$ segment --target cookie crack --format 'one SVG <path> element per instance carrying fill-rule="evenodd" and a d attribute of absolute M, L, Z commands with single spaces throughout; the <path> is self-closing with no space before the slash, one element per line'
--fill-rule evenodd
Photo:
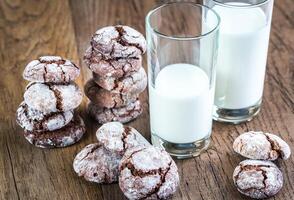
<path fill-rule="evenodd" d="M 66 81 L 66 75 L 62 66 L 58 65 L 58 66 L 60 69 L 62 73 L 62 78 L 65 83 Z"/>
<path fill-rule="evenodd" d="M 251 191 L 252 190 L 258 190 L 265 189 L 267 188 L 266 181 L 268 178 L 266 174 L 266 171 L 261 168 L 262 167 L 270 168 L 272 166 L 266 165 L 250 165 L 242 166 L 241 164 L 240 168 L 241 168 L 237 175 L 234 177 L 236 181 L 237 180 L 238 180 L 240 175 L 242 172 L 252 170 L 252 169 L 257 171 L 261 171 L 263 178 L 263 188 L 259 188 L 251 187 L 246 189 L 242 189 L 238 187 L 239 190 L 245 193 L 247 193 Z M 263 193 L 267 198 L 268 196 L 264 191 Z M 237 183 L 236 184 L 237 186 Z"/>
<path fill-rule="evenodd" d="M 160 168 L 159 167 L 160 177 L 161 175 L 160 180 L 161 180 L 156 186 L 153 190 L 152 190 L 143 198 L 141 199 L 146 199 L 154 194 L 157 196 L 157 199 L 161 199 L 158 194 L 158 192 L 163 184 L 165 183 L 165 179 L 167 174 L 170 170 L 172 162 L 173 161 L 169 162 L 168 167 L 167 167 L 165 172 L 163 173 L 162 174 L 162 169 Z"/>
<path fill-rule="evenodd" d="M 143 55 L 143 51 L 144 52 L 142 47 L 138 44 L 130 43 L 125 40 L 124 40 L 123 36 L 126 35 L 131 36 L 127 34 L 123 27 L 124 26 L 115 26 L 115 28 L 119 35 L 117 39 L 116 40 L 117 42 L 123 46 L 131 46 L 135 47 L 140 50 Z M 136 37 L 130 36 L 134 38 Z"/>
<path fill-rule="evenodd" d="M 27 104 L 23 104 L 21 107 L 23 108 L 23 112 L 26 118 L 29 122 L 30 123 L 32 123 L 33 120 L 29 117 L 28 112 L 28 105 Z M 18 121 L 20 125 L 21 123 L 22 122 L 18 120 L 18 116 L 17 118 L 17 122 Z M 33 125 L 33 129 L 35 129 L 36 128 L 34 123 Z"/>
<path fill-rule="evenodd" d="M 99 53 L 100 60 L 102 60 L 108 63 L 112 68 L 116 70 L 116 68 L 112 62 L 117 61 L 119 61 L 121 59 L 125 60 L 132 68 L 132 64 L 130 62 L 129 63 L 125 57 L 116 57 L 108 58 L 103 55 L 104 54 Z M 95 52 L 96 54 L 95 50 L 96 51 L 91 45 L 91 51 L 90 56 L 84 56 L 84 60 L 85 59 L 87 63 L 86 63 L 91 70 L 92 67 L 90 66 L 94 63 L 100 63 L 96 61 L 95 61 L 94 57 L 96 57 Z M 126 57 L 129 59 L 134 59 L 138 60 L 140 58 L 133 56 L 135 57 L 132 57 L 130 56 L 136 52 L 132 52 Z M 110 54 L 111 55 L 114 51 L 114 45 Z"/>
<path fill-rule="evenodd" d="M 45 83 L 46 81 L 47 77 L 46 79 L 47 73 L 47 64 L 45 64 L 44 66 L 43 79 Z"/>
<path fill-rule="evenodd" d="M 45 84 L 48 86 L 49 90 L 51 90 L 53 93 L 56 99 L 56 108 L 58 111 L 62 111 L 63 105 L 62 100 L 63 102 L 63 99 L 61 93 L 58 89 L 55 89 L 53 85 L 49 84 Z"/>
<path fill-rule="evenodd" d="M 126 144 L 126 140 L 129 135 L 130 135 L 131 129 L 131 128 L 127 126 L 128 127 L 125 127 L 123 132 L 122 135 L 121 139 L 123 143 L 123 147 L 124 151 L 127 149 Z"/>
<path fill-rule="evenodd" d="M 98 143 L 94 148 L 90 149 L 92 150 L 88 152 L 87 153 L 83 158 L 80 159 L 83 160 L 91 154 L 95 152 L 97 149 L 101 147 L 100 143 L 99 145 Z"/>
<path fill-rule="evenodd" d="M 119 97 L 123 103 L 124 104 L 128 103 L 128 99 L 123 97 L 125 96 L 121 93 L 117 93 L 119 94 Z"/>
<path fill-rule="evenodd" d="M 73 67 L 77 68 L 75 69 L 80 69 L 76 64 L 72 63 L 71 63 Z"/>
<path fill-rule="evenodd" d="M 115 98 L 113 99 L 114 105 L 113 106 L 114 108 L 117 107 L 118 103 Z"/>
<path fill-rule="evenodd" d="M 282 152 L 280 147 L 278 143 L 271 139 L 268 135 L 263 133 L 266 138 L 270 144 L 271 146 L 272 151 L 273 151 L 277 152 L 278 156 L 279 157 L 283 158 L 284 156 L 283 152 Z M 270 154 L 271 152 L 268 153 L 268 158 L 271 159 L 271 154 Z"/>

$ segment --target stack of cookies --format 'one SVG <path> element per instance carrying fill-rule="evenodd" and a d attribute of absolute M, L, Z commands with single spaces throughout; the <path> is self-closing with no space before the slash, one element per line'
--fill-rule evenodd
<path fill-rule="evenodd" d="M 24 130 L 24 136 L 30 143 L 38 147 L 46 148 L 63 147 L 73 144 L 80 140 L 85 132 L 85 126 L 83 120 L 79 115 L 74 113 L 74 109 L 78 107 L 82 100 L 83 95 L 78 86 L 73 81 L 80 75 L 80 70 L 75 64 L 70 61 L 57 56 L 43 56 L 38 59 L 31 61 L 26 67 L 23 74 L 24 79 L 31 81 L 27 87 L 24 96 L 24 100 L 17 109 L 17 122 Z"/>
<path fill-rule="evenodd" d="M 113 121 L 118 121 L 122 123 L 126 123 L 138 117 L 142 112 L 142 107 L 138 98 L 140 93 L 146 88 L 147 82 L 147 76 L 142 64 L 142 55 L 146 50 L 146 41 L 143 35 L 137 31 L 127 26 L 116 25 L 118 26 L 113 26 L 105 27 L 96 31 L 91 40 L 90 46 L 86 51 L 84 58 L 86 64 L 93 73 L 93 78 L 88 81 L 85 86 L 85 94 L 91 101 L 88 106 L 88 113 L 101 124 Z"/>
<path fill-rule="evenodd" d="M 233 180 L 236 187 L 239 192 L 245 195 L 255 199 L 262 199 L 271 197 L 275 195 L 282 189 L 283 183 L 283 176 L 282 172 L 278 167 L 273 161 L 280 159 L 286 160 L 290 158 L 291 150 L 289 146 L 283 139 L 278 136 L 274 134 L 262 132 L 250 131 L 242 134 L 236 138 L 233 144 L 233 148 L 235 152 L 249 159 L 241 161 L 235 169 L 233 173 Z"/>

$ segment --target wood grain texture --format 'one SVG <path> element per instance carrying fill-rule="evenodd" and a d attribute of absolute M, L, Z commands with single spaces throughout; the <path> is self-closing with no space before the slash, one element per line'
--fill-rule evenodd
<path fill-rule="evenodd" d="M 77 144 L 68 148 L 48 150 L 38 149 L 29 144 L 21 135 L 22 131 L 15 123 L 15 112 L 17 107 L 22 100 L 26 81 L 22 79 L 22 71 L 27 63 L 41 55 L 60 55 L 72 60 L 82 67 L 82 74 L 78 81 L 81 87 L 90 76 L 90 72 L 82 62 L 82 57 L 92 34 L 100 27 L 117 24 L 125 24 L 133 27 L 145 34 L 145 14 L 154 6 L 163 1 L 149 0 L 68 0 L 46 0 L 40 1 L 0 0 L 0 145 L 0 199 L 101 199 L 114 200 L 125 199 L 117 184 L 105 185 L 100 185 L 89 183 L 77 177 L 72 168 L 72 161 L 77 152 L 86 145 L 95 141 L 95 132 L 98 127 L 97 123 L 85 115 L 86 96 L 80 110 L 87 126 L 87 135 Z M 243 158 L 232 152 L 232 141 L 242 132 L 250 130 L 260 130 L 276 133 L 285 139 L 294 150 L 294 20 L 294 6 L 292 0 L 275 1 L 263 103 L 262 109 L 259 115 L 251 122 L 236 126 L 220 123 L 214 123 L 213 130 L 212 143 L 209 149 L 198 157 L 189 160 L 177 161 L 181 179 L 181 185 L 173 199 L 214 200 L 248 199 L 238 193 L 232 182 L 232 174 L 235 167 Z M 273 199 L 289 200 L 294 199 L 294 155 L 289 160 L 277 162 L 284 174 L 284 188 Z M 146 90 L 141 97 L 144 107 L 144 112 L 142 116 L 130 124 L 139 130 L 146 138 L 150 140 L 148 105 L 148 95 Z M 143 68 L 147 69 L 145 57 Z"/>

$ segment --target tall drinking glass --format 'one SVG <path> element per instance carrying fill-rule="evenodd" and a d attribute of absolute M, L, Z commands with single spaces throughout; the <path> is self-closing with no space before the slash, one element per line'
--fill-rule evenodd
<path fill-rule="evenodd" d="M 221 19 L 219 34 L 219 51 L 217 63 L 217 70 L 214 107 L 214 118 L 219 121 L 238 123 L 251 120 L 259 112 L 262 99 L 263 90 L 269 39 L 273 4 L 274 0 L 204 0 L 204 4 L 213 9 L 218 13 Z"/>
<path fill-rule="evenodd" d="M 147 51 L 148 61 L 149 90 L 150 118 L 152 138 L 153 145 L 165 148 L 170 154 L 179 158 L 185 158 L 195 156 L 208 147 L 210 139 L 212 124 L 212 110 L 214 94 L 215 80 L 215 65 L 217 54 L 219 17 L 215 12 L 207 7 L 198 4 L 185 2 L 176 2 L 162 5 L 149 12 L 146 18 Z M 211 20 L 209 24 L 207 23 L 208 15 Z"/>

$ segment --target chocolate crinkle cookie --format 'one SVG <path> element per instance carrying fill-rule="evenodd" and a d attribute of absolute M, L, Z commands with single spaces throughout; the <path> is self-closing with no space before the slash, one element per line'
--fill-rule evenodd
<path fill-rule="evenodd" d="M 59 56 L 42 56 L 35 60 L 31 61 L 25 68 L 23 75 L 24 79 L 34 82 L 47 82 L 62 83 L 69 82 L 74 80 L 78 77 L 80 73 L 80 69 L 75 64 L 70 61 Z"/>
<path fill-rule="evenodd" d="M 128 58 L 137 57 L 146 52 L 146 41 L 143 35 L 134 29 L 127 26 L 117 25 L 115 26 L 110 26 L 102 28 L 96 31 L 94 35 L 92 36 L 91 45 L 94 50 L 102 55 L 105 59 L 120 58 Z"/>
<path fill-rule="evenodd" d="M 138 94 L 142 92 L 146 88 L 147 84 L 147 76 L 145 71 L 144 68 L 140 68 L 138 71 L 133 73 L 128 76 L 124 77 L 120 79 L 111 78 L 107 77 L 108 78 L 102 77 L 94 73 L 93 74 L 94 81 L 100 86 L 105 89 L 114 93 L 118 93 L 126 95 L 127 94 Z"/>
<path fill-rule="evenodd" d="M 139 96 L 138 94 L 121 94 L 108 91 L 97 85 L 93 79 L 91 79 L 85 84 L 84 88 L 85 94 L 90 100 L 93 103 L 98 107 L 112 108 L 123 107 L 128 105 L 137 100 Z"/>
<path fill-rule="evenodd" d="M 28 105 L 24 102 L 22 102 L 19 106 L 17 110 L 17 118 L 16 120 L 19 125 L 26 130 L 31 131 L 37 132 L 48 131 L 53 131 L 61 128 L 68 124 L 72 119 L 74 114 L 73 110 L 62 112 L 44 113 L 38 110 L 28 107 Z"/>
<path fill-rule="evenodd" d="M 126 106 L 117 108 L 110 108 L 100 107 L 96 105 L 91 102 L 88 105 L 88 111 L 89 115 L 93 117 L 98 123 L 103 124 L 108 122 L 117 121 L 122 123 L 126 123 L 131 121 L 137 118 L 142 112 L 142 108 L 141 104 L 139 100 L 136 101 L 131 103 Z"/>
<path fill-rule="evenodd" d="M 104 149 L 102 145 L 98 143 L 93 143 L 95 144 L 90 144 L 83 148 L 76 156 L 73 163 L 73 167 L 75 172 L 80 176 L 84 177 L 87 181 L 99 183 L 112 183 L 117 181 L 119 172 L 118 167 L 121 156 L 117 154 L 111 152 Z"/>
<path fill-rule="evenodd" d="M 74 109 L 79 106 L 82 100 L 83 95 L 81 90 L 79 88 L 75 83 L 60 84 L 46 83 L 41 83 L 33 82 L 28 85 L 24 94 L 24 100 L 28 106 L 35 109 L 45 113 L 65 111 Z"/>
<path fill-rule="evenodd" d="M 118 122 L 110 122 L 105 124 L 104 124 L 97 130 L 96 135 L 98 142 L 102 144 L 106 149 L 110 151 L 118 154 L 123 155 L 127 149 L 132 148 L 138 146 L 150 146 L 150 144 L 137 130 L 132 127 L 128 126 L 124 126 L 124 125 Z"/>
<path fill-rule="evenodd" d="M 283 185 L 283 177 L 282 173 L 275 164 L 269 161 L 251 160 L 243 160 L 235 169 L 233 175 L 233 179 L 238 191 L 247 196 L 257 199 L 269 198 L 279 192 Z"/>
<path fill-rule="evenodd" d="M 261 132 L 257 132 L 251 131 L 242 134 L 234 140 L 233 147 L 234 151 L 240 154 L 245 157 L 252 159 L 265 160 L 275 160 L 279 158 L 281 158 L 285 160 L 289 158 L 291 153 L 291 151 L 289 145 L 283 140 L 279 137 L 273 134 Z"/>
<path fill-rule="evenodd" d="M 118 122 L 111 122 L 101 126 L 97 131 L 96 134 L 98 141 L 98 143 L 88 145 L 80 151 L 77 155 L 74 160 L 73 165 L 75 171 L 79 176 L 83 176 L 87 180 L 92 182 L 101 183 L 112 183 L 118 181 L 119 169 L 119 163 L 126 149 L 127 149 L 141 145 L 145 146 L 150 145 L 146 139 L 135 129 L 128 126 L 124 126 Z"/>
<path fill-rule="evenodd" d="M 86 130 L 84 123 L 82 119 L 79 115 L 76 115 L 68 124 L 60 129 L 53 131 L 45 131 L 41 132 L 31 131 L 25 130 L 24 133 L 25 138 L 32 144 L 38 147 L 44 148 L 48 148 L 63 147 L 69 146 L 77 142 L 81 139 L 84 134 Z"/>
<path fill-rule="evenodd" d="M 129 76 L 130 74 L 139 70 L 142 66 L 142 57 L 141 55 L 133 58 L 113 58 L 105 59 L 102 54 L 98 53 L 94 51 L 93 47 L 89 47 L 86 51 L 84 56 L 84 60 L 89 69 L 98 75 L 102 77 L 120 78 L 125 76 Z"/>
<path fill-rule="evenodd" d="M 175 163 L 167 152 L 161 149 L 151 146 L 146 147 L 138 146 L 137 147 L 127 150 L 120 163 L 119 185 L 122 191 L 127 198 L 135 200 L 136 199 L 168 199 L 175 193 L 177 188 L 179 184 L 179 177 L 177 167 Z"/>

